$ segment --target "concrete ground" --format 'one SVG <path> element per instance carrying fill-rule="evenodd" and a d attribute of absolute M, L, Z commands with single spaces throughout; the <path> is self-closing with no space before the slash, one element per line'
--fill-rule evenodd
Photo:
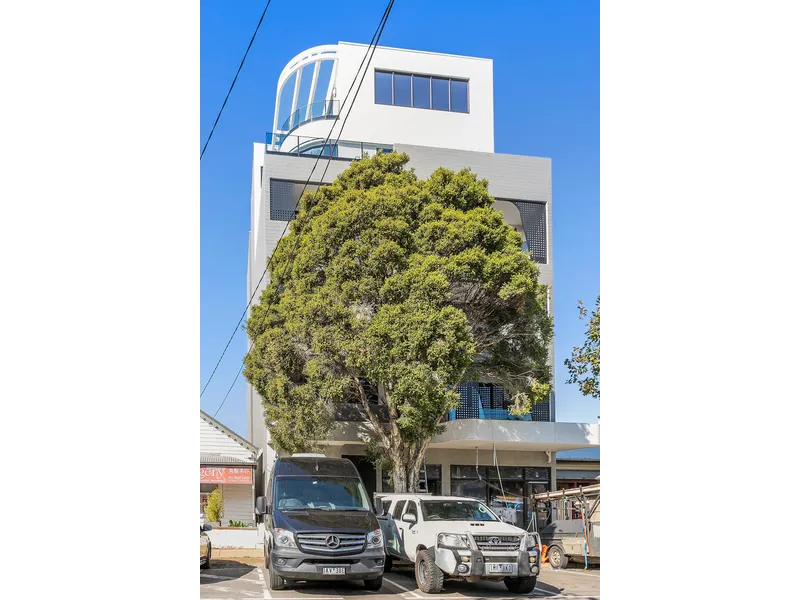
<path fill-rule="evenodd" d="M 361 582 L 297 583 L 282 591 L 269 591 L 266 582 L 267 574 L 258 558 L 230 558 L 226 557 L 222 559 L 212 559 L 211 569 L 200 571 L 200 600 L 245 600 L 255 598 L 271 600 L 347 600 L 352 597 L 356 600 L 475 600 L 513 600 L 522 596 L 509 593 L 503 583 L 487 582 L 470 583 L 450 580 L 445 582 L 443 593 L 433 595 L 424 594 L 417 588 L 412 568 L 395 567 L 391 573 L 384 575 L 383 586 L 378 592 L 366 591 Z M 553 570 L 546 564 L 537 582 L 536 588 L 528 597 L 561 600 L 598 600 L 600 596 L 600 569 L 569 568 L 565 570 Z"/>

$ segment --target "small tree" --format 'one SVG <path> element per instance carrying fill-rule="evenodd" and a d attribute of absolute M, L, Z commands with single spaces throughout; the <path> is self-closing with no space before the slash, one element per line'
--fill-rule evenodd
<path fill-rule="evenodd" d="M 583 347 L 573 347 L 572 358 L 564 360 L 570 375 L 567 384 L 578 384 L 581 393 L 585 396 L 600 397 L 600 295 L 596 300 L 596 307 L 589 319 L 585 333 L 586 337 Z M 582 301 L 578 301 L 579 317 L 582 321 L 588 316 L 588 312 Z"/>
<path fill-rule="evenodd" d="M 224 501 L 221 489 L 217 488 L 209 495 L 205 510 L 206 519 L 210 522 L 214 522 L 221 523 L 221 518 L 224 511 Z"/>
<path fill-rule="evenodd" d="M 404 167 L 410 158 L 404 154 L 379 154 L 355 162 L 331 184 L 304 195 L 289 234 L 280 240 L 269 265 L 271 282 L 252 311 L 246 327 L 254 346 L 246 357 L 245 376 L 262 397 L 266 423 L 276 447 L 287 452 L 315 451 L 333 426 L 334 405 L 345 402 L 360 403 L 368 421 L 363 433 L 370 454 L 390 473 L 396 492 L 414 491 L 425 452 L 434 436 L 442 431 L 444 414 L 458 406 L 457 385 L 463 380 L 500 384 L 514 397 L 513 414 L 530 411 L 532 403 L 549 399 L 550 375 L 547 359 L 553 324 L 546 311 L 547 287 L 538 283 L 538 266 L 521 248 L 522 236 L 504 221 L 488 191 L 488 183 L 465 168 L 457 173 L 440 167 L 425 181 Z M 370 400 L 372 384 L 381 388 L 378 404 Z"/>

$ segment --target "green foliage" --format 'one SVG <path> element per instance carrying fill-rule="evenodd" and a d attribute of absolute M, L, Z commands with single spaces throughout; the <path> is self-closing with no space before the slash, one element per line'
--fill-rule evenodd
<path fill-rule="evenodd" d="M 600 295 L 596 300 L 596 307 L 589 319 L 585 333 L 586 337 L 583 347 L 574 347 L 571 358 L 564 360 L 570 375 L 567 384 L 578 384 L 581 393 L 585 396 L 600 397 Z M 588 311 L 580 300 L 578 306 L 580 319 L 585 319 L 588 315 Z"/>
<path fill-rule="evenodd" d="M 546 287 L 538 283 L 538 267 L 521 249 L 521 237 L 494 208 L 487 182 L 466 169 L 456 172 L 440 168 L 424 181 L 405 168 L 409 156 L 392 152 L 356 161 L 330 185 L 321 186 L 312 205 L 313 193 L 303 194 L 300 212 L 275 250 L 270 267 L 270 283 L 253 309 L 246 328 L 255 345 L 246 358 L 245 375 L 263 398 L 265 419 L 277 448 L 288 452 L 315 451 L 333 425 L 333 407 L 340 402 L 361 402 L 372 425 L 368 447 L 371 457 L 391 467 L 398 486 L 409 486 L 429 440 L 442 430 L 442 417 L 459 402 L 455 387 L 463 378 L 501 385 L 515 395 L 517 413 L 529 410 L 532 403 L 549 398 L 550 372 L 546 362 L 553 324 L 546 313 Z M 382 422 L 367 399 L 361 380 L 381 384 L 388 423 Z"/>
<path fill-rule="evenodd" d="M 249 527 L 244 522 L 238 521 L 229 520 L 229 527 L 238 528 L 244 528 Z"/>
<path fill-rule="evenodd" d="M 221 489 L 217 488 L 209 495 L 205 510 L 206 519 L 210 522 L 219 522 L 224 511 L 224 501 Z"/>

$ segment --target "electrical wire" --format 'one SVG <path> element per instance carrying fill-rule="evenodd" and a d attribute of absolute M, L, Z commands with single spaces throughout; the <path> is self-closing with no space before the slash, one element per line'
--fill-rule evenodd
<path fill-rule="evenodd" d="M 240 63 L 227 94 L 217 116 L 207 139 L 201 152 L 200 158 L 201 160 L 206 150 L 224 109 L 230 96 L 250 50 L 253 44 L 257 34 L 272 0 L 268 0 L 249 43 Z"/>
<path fill-rule="evenodd" d="M 246 305 L 213 370 L 201 391 L 200 398 L 203 396 L 218 368 L 250 307 L 255 296 L 269 269 L 274 253 L 268 259 L 267 264 Z M 373 35 L 367 50 L 364 56 L 342 104 L 345 106 L 357 78 L 371 49 L 374 55 L 373 44 L 376 48 L 395 0 L 390 0 Z M 293 212 L 296 213 L 301 199 L 306 190 L 322 156 L 321 151 L 317 157 L 306 181 L 295 204 Z M 354 100 L 349 106 L 347 114 L 341 126 L 340 131 L 335 143 L 338 144 L 346 122 L 361 86 L 359 83 Z M 327 145 L 338 121 L 336 119 L 323 143 L 323 148 Z M 331 152 L 321 179 L 323 181 L 332 157 Z M 283 238 L 289 226 L 288 220 L 278 240 Z M 369 66 L 369 61 L 361 80 L 362 83 Z M 316 199 L 317 189 L 314 193 L 312 202 Z M 252 343 L 246 356 L 252 348 Z M 370 63 L 372 57 L 370 54 Z"/>
<path fill-rule="evenodd" d="M 345 127 L 348 118 L 362 85 L 375 51 L 377 47 L 394 4 L 395 0 L 390 0 L 387 5 L 377 29 L 372 38 L 354 79 L 342 104 L 346 104 L 347 100 L 365 60 L 367 60 L 367 63 L 362 74 L 352 102 L 349 106 L 340 128 L 339 133 L 334 144 L 338 144 Z M 282 273 L 276 281 L 276 283 L 280 283 L 286 273 L 291 262 L 300 237 L 300 229 L 296 237 L 295 244 L 287 260 Z M 321 152 L 317 157 L 314 164 L 295 205 L 295 212 L 321 157 Z M 244 312 L 225 349 L 217 364 L 218 366 L 239 326 L 251 304 L 256 292 L 254 291 L 249 300 Z M 217 410 L 214 414 L 216 415 L 225 403 L 230 392 L 242 371 L 241 366 L 235 378 L 222 402 Z M 273 251 L 255 289 L 258 290 L 258 287 L 263 280 L 268 270 L 275 252 Z M 330 151 L 328 159 L 320 181 L 324 181 L 324 179 L 333 157 Z M 327 145 L 338 121 L 336 120 L 330 130 L 323 144 L 323 148 Z M 242 359 L 243 364 L 254 346 L 255 340 L 252 340 L 245 355 Z M 319 186 L 315 191 L 310 203 L 311 207 L 319 191 Z M 282 239 L 285 234 L 290 222 L 287 222 L 279 240 Z M 216 369 L 215 367 L 214 371 L 204 387 L 203 392 L 207 388 Z M 267 302 L 267 310 L 271 305 L 274 297 L 270 297 Z"/>

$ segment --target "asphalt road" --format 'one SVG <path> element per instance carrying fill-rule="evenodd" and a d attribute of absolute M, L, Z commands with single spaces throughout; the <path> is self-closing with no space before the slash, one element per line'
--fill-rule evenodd
<path fill-rule="evenodd" d="M 266 584 L 266 573 L 263 568 L 233 561 L 212 561 L 212 568 L 200 572 L 200 600 L 244 600 L 256 598 L 271 600 L 345 600 L 349 598 L 383 600 L 484 600 L 513 600 L 521 596 L 508 593 L 503 583 L 487 582 L 470 583 L 452 580 L 446 581 L 443 593 L 434 595 L 423 594 L 416 586 L 412 569 L 400 569 L 384 575 L 383 586 L 379 591 L 366 591 L 361 582 L 298 583 L 283 591 L 270 591 Z M 600 570 L 596 569 L 587 571 L 571 568 L 564 570 L 544 569 L 537 582 L 536 589 L 527 597 L 581 600 L 599 600 Z"/>

